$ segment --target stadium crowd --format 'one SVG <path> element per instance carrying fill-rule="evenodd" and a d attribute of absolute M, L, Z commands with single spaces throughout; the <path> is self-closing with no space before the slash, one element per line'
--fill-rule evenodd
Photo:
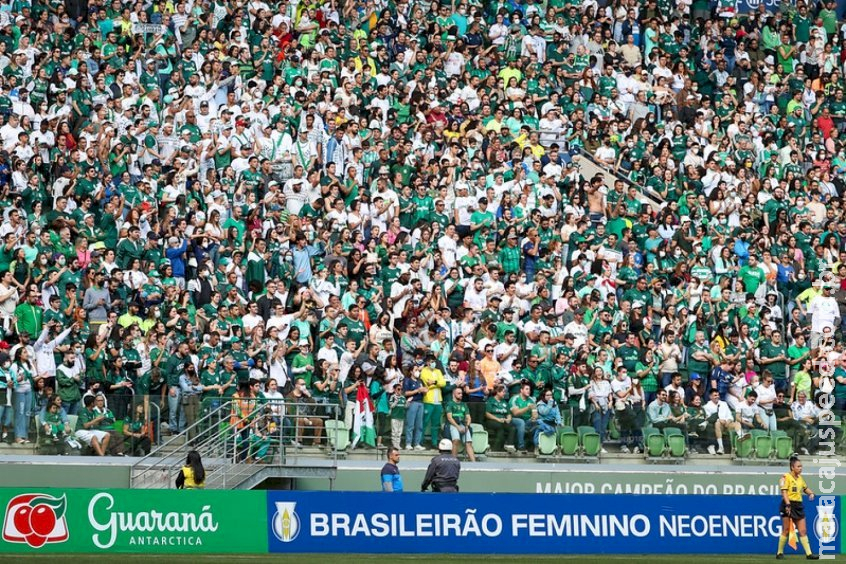
<path fill-rule="evenodd" d="M 680 427 L 694 449 L 699 430 L 714 429 L 708 452 L 723 453 L 723 432 L 783 428 L 803 451 L 815 449 L 821 396 L 834 394 L 836 412 L 846 409 L 846 315 L 846 184 L 844 38 L 835 2 L 782 2 L 777 12 L 739 13 L 733 0 L 491 1 L 171 1 L 139 2 L 10 0 L 0 3 L 0 204 L 0 324 L 0 424 L 4 440 L 79 441 L 100 454 L 147 453 L 159 422 L 176 434 L 223 400 L 264 396 L 289 407 L 312 400 L 328 407 L 300 412 L 320 444 L 324 418 L 338 405 L 351 430 L 357 402 L 372 400 L 378 442 L 408 449 L 432 447 L 443 437 L 471 445 L 471 422 L 488 428 L 494 450 L 525 451 L 564 425 L 593 425 L 605 443 L 609 428 L 617 429 L 621 451 L 641 450 L 643 425 Z M 263 437 L 265 419 L 232 416 L 234 425 Z M 582 175 L 589 160 L 613 174 Z"/>

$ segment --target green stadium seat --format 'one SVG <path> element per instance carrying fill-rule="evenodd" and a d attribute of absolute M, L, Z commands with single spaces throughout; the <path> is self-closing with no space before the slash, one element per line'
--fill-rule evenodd
<path fill-rule="evenodd" d="M 645 454 L 649 457 L 654 458 L 663 457 L 665 450 L 665 441 L 664 437 L 659 429 L 652 427 L 644 427 L 642 432 L 645 448 Z"/>
<path fill-rule="evenodd" d="M 581 426 L 577 429 L 579 437 L 583 455 L 591 457 L 595 457 L 599 455 L 601 448 L 601 440 L 600 436 L 592 426 Z"/>
<path fill-rule="evenodd" d="M 684 435 L 680 429 L 673 427 L 667 427 L 662 430 L 665 438 L 668 452 L 672 457 L 680 458 L 685 456 L 686 452 L 686 444 Z"/>
<path fill-rule="evenodd" d="M 775 448 L 775 454 L 777 459 L 782 460 L 787 460 L 793 452 L 793 442 L 792 440 L 785 431 L 778 430 L 771 433 L 771 434 Z"/>
<path fill-rule="evenodd" d="M 750 458 L 754 449 L 754 438 L 749 434 L 750 438 L 743 440 L 739 437 L 736 438 L 734 444 L 734 451 L 737 458 Z"/>
<path fill-rule="evenodd" d="M 753 445 L 754 449 L 753 451 L 756 458 L 763 459 L 768 459 L 772 454 L 772 449 L 773 441 L 768 431 L 755 429 L 751 431 Z"/>
<path fill-rule="evenodd" d="M 609 424 L 608 433 L 608 437 L 612 440 L 620 440 L 620 432 L 618 424 L 616 417 L 612 417 Z"/>
<path fill-rule="evenodd" d="M 538 451 L 540 455 L 550 455 L 554 454 L 557 446 L 556 439 L 556 435 L 550 433 L 549 435 L 541 433 L 538 440 Z"/>
<path fill-rule="evenodd" d="M 562 456 L 573 456 L 577 454 L 579 446 L 579 435 L 570 427 L 566 427 L 559 432 L 559 444 Z"/>
<path fill-rule="evenodd" d="M 330 445 L 336 450 L 340 452 L 346 451 L 350 443 L 350 433 L 344 422 L 340 420 L 326 420 L 324 424 L 327 437 Z"/>
<path fill-rule="evenodd" d="M 479 424 L 473 423 L 470 425 L 473 441 L 473 449 L 476 455 L 483 455 L 490 449 L 489 440 L 489 435 L 485 428 Z"/>
<path fill-rule="evenodd" d="M 117 434 L 122 436 L 123 434 L 124 421 L 122 420 L 116 420 L 114 423 L 114 430 Z"/>

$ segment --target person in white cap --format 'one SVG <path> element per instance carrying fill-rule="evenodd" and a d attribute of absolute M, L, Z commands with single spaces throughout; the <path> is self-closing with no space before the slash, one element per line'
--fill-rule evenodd
<path fill-rule="evenodd" d="M 809 346 L 813 349 L 819 346 L 824 326 L 831 326 L 838 327 L 840 323 L 840 312 L 836 299 L 832 297 L 833 291 L 833 285 L 829 282 L 823 282 L 822 289 L 822 294 L 812 299 L 808 307 L 808 312 L 811 316 L 811 329 Z"/>

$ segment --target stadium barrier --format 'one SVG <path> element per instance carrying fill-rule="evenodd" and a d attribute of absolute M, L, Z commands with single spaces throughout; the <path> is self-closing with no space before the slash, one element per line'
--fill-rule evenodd
<path fill-rule="evenodd" d="M 156 491 L 67 489 L 1 489 L 0 500 L 5 507 L 0 553 L 176 553 L 197 554 L 336 553 L 595 554 L 772 554 L 782 527 L 777 514 L 778 499 L 772 496 L 710 496 L 564 495 L 553 498 L 529 494 L 387 494 L 379 493 L 268 491 Z M 824 555 L 840 554 L 842 544 L 843 499 L 832 497 L 805 504 L 811 547 Z"/>

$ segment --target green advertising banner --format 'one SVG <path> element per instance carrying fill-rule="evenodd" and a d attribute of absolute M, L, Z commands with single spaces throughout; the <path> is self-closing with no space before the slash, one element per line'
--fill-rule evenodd
<path fill-rule="evenodd" d="M 0 506 L 4 508 L 0 553 L 90 553 L 107 552 L 142 553 L 267 553 L 266 493 L 258 491 L 147 490 L 35 489 L 1 489 Z"/>

